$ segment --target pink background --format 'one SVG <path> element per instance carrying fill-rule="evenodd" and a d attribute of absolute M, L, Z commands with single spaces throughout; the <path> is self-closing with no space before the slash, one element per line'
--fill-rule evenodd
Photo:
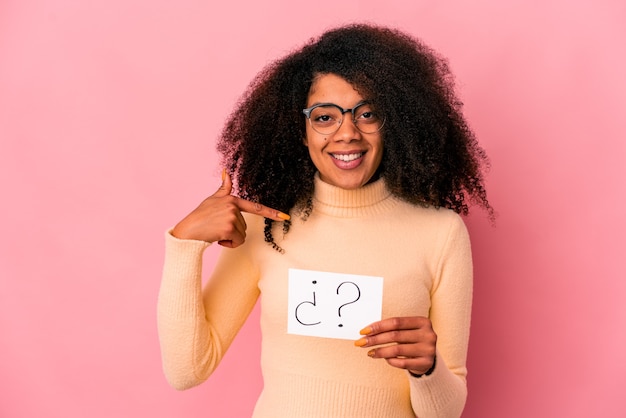
<path fill-rule="evenodd" d="M 216 374 L 204 385 L 182 393 L 172 390 L 162 376 L 155 322 L 155 307 L 162 265 L 163 232 L 218 187 L 220 173 L 213 145 L 222 123 L 245 86 L 263 65 L 332 25 L 364 20 L 393 25 L 419 36 L 449 58 L 470 120 L 493 163 L 487 179 L 491 201 L 500 214 L 495 227 L 491 227 L 480 210 L 467 220 L 474 243 L 476 284 L 469 366 L 469 398 L 464 417 L 625 417 L 626 351 L 625 197 L 626 4 L 623 0 L 569 1 L 315 1 L 228 2 L 143 0 L 3 0 L 0 5 L 0 176 L 2 233 L 0 252 L 0 417 L 248 417 L 261 386 L 257 326 L 250 320 Z"/>

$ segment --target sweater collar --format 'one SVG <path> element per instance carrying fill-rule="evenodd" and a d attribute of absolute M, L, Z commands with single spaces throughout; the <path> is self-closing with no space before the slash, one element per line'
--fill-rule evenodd
<path fill-rule="evenodd" d="M 328 215 L 340 217 L 356 217 L 379 213 L 386 210 L 395 204 L 395 199 L 391 198 L 391 193 L 387 188 L 382 178 L 357 189 L 349 190 L 343 189 L 326 183 L 321 180 L 317 172 L 314 179 L 313 210 L 321 212 Z"/>

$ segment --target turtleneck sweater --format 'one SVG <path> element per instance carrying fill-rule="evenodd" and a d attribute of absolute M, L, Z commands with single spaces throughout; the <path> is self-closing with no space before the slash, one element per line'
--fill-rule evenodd
<path fill-rule="evenodd" d="M 177 239 L 167 232 L 165 259 L 158 305 L 158 325 L 164 371 L 169 383 L 179 390 L 201 384 L 214 371 L 260 296 L 262 344 L 261 363 L 264 385 L 253 414 L 254 418 L 301 417 L 459 417 L 464 407 L 466 396 L 466 358 L 469 336 L 472 293 L 472 263 L 469 237 L 462 219 L 451 210 L 417 206 L 401 200 L 390 193 L 382 179 L 355 190 L 346 190 L 324 183 L 316 175 L 312 211 L 305 220 L 293 213 L 290 232 L 282 234 L 282 224 L 276 224 L 272 235 L 284 250 L 282 254 L 264 241 L 264 218 L 246 214 L 247 234 L 245 243 L 236 249 L 223 249 L 204 287 L 202 283 L 202 254 L 210 243 Z M 382 317 L 423 316 L 430 318 L 437 337 L 437 363 L 431 375 L 416 377 L 379 359 L 368 358 L 366 349 L 355 347 L 353 340 L 312 337 L 287 333 L 288 307 L 288 269 L 299 269 L 383 277 Z"/>

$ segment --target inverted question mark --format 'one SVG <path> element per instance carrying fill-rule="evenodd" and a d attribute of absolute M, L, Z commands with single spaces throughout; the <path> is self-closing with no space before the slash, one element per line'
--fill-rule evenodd
<path fill-rule="evenodd" d="M 342 282 L 337 288 L 337 295 L 339 295 L 339 291 L 342 286 L 347 283 L 351 284 L 355 287 L 357 291 L 357 298 L 349 302 L 343 304 L 339 306 L 338 311 L 338 316 L 341 317 L 341 311 L 343 307 L 352 304 L 356 302 L 360 299 L 361 295 L 360 289 L 354 282 L 346 281 L 347 282 Z M 337 325 L 340 327 L 344 327 L 342 323 L 341 323 Z"/>
<path fill-rule="evenodd" d="M 295 309 L 295 316 L 296 320 L 302 325 L 305 326 L 312 326 L 317 325 L 321 323 L 321 321 L 320 321 L 313 323 L 306 323 L 300 320 L 298 312 L 299 309 L 302 305 L 307 304 L 311 305 L 315 307 L 316 307 L 316 295 L 314 290 L 313 295 L 313 300 L 311 301 L 304 301 L 298 304 Z M 313 285 L 317 284 L 317 280 L 312 281 Z"/>

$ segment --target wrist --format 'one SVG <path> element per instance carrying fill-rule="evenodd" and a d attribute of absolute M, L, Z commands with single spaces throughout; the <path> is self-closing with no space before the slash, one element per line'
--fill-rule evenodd
<path fill-rule="evenodd" d="M 425 376 L 428 376 L 432 374 L 435 368 L 436 364 L 436 356 L 433 360 L 433 363 L 430 369 L 429 369 L 425 372 L 420 374 L 418 373 L 414 373 L 413 371 L 409 370 L 408 369 L 409 374 L 413 377 L 418 378 Z"/>

